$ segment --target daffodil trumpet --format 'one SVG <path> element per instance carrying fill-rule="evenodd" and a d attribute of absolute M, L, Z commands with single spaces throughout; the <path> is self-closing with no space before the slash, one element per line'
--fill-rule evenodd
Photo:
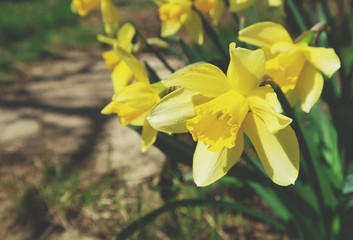
<path fill-rule="evenodd" d="M 159 131 L 179 133 L 190 132 L 197 145 L 194 155 L 193 166 L 193 175 L 195 183 L 199 186 L 206 186 L 216 181 L 227 173 L 230 168 L 239 160 L 244 148 L 243 134 L 245 133 L 250 139 L 268 175 L 276 184 L 284 186 L 294 183 L 298 175 L 299 167 L 299 150 L 297 138 L 290 125 L 291 119 L 275 111 L 274 107 L 277 103 L 276 95 L 270 86 L 260 86 L 264 71 L 265 59 L 263 50 L 250 51 L 242 48 L 235 48 L 235 43 L 231 43 L 229 47 L 230 61 L 226 75 L 217 67 L 211 64 L 203 63 L 184 71 L 180 71 L 162 82 L 166 87 L 178 86 L 180 88 L 166 96 L 153 107 L 147 119 L 152 127 Z"/>

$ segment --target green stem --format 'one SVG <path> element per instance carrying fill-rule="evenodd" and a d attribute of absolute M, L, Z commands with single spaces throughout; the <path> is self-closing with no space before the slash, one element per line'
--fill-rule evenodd
<path fill-rule="evenodd" d="M 137 34 L 138 34 L 143 42 L 146 46 L 148 50 L 152 51 L 156 56 L 164 65 L 170 72 L 174 73 L 175 71 L 167 62 L 164 58 L 153 46 L 149 44 L 147 40 L 144 36 L 141 31 L 139 31 L 135 26 L 136 30 Z"/>
<path fill-rule="evenodd" d="M 303 18 L 295 5 L 292 0 L 286 0 L 286 2 L 290 9 L 299 27 L 302 33 L 308 29 L 305 23 Z"/>
<path fill-rule="evenodd" d="M 197 12 L 200 17 L 202 21 L 203 26 L 206 32 L 210 38 L 211 38 L 215 45 L 223 56 L 227 59 L 229 59 L 228 53 L 225 50 L 216 32 L 210 25 L 206 19 L 204 17 L 201 12 L 194 8 L 193 8 L 195 12 Z"/>
<path fill-rule="evenodd" d="M 291 124 L 296 134 L 300 148 L 309 172 L 309 177 L 313 185 L 313 188 L 316 194 L 321 211 L 322 216 L 325 224 L 328 219 L 325 218 L 326 215 L 325 210 L 326 210 L 323 197 L 324 197 L 323 190 L 320 184 L 320 180 L 316 169 L 318 167 L 315 161 L 312 156 L 305 138 L 301 128 L 294 112 L 292 108 L 289 104 L 285 96 L 279 86 L 272 81 L 267 82 L 272 86 L 277 95 L 283 109 L 287 116 L 293 120 Z M 325 230 L 329 230 L 328 226 L 325 226 Z"/>
<path fill-rule="evenodd" d="M 234 202 L 228 202 L 218 200 L 200 199 L 190 199 L 186 200 L 172 201 L 167 203 L 163 206 L 157 209 L 152 211 L 146 215 L 140 218 L 125 228 L 117 235 L 116 239 L 119 240 L 125 239 L 132 235 L 135 231 L 145 226 L 153 221 L 158 216 L 165 212 L 174 210 L 181 207 L 190 207 L 203 206 L 216 207 L 235 211 L 264 222 L 278 229 L 279 230 L 284 231 L 285 227 L 282 223 L 275 220 L 271 217 L 264 214 L 253 209 L 239 204 Z"/>
<path fill-rule="evenodd" d="M 340 44 L 337 39 L 338 39 L 337 34 L 336 28 L 326 0 L 320 0 L 326 19 L 328 24 L 330 28 L 330 32 L 328 32 L 328 38 L 330 45 L 334 48 L 337 55 L 342 62 L 342 55 L 340 49 Z M 342 80 L 342 93 L 341 100 L 343 103 L 348 101 L 350 98 L 352 87 L 352 80 L 347 76 L 344 64 L 341 64 L 340 73 Z"/>

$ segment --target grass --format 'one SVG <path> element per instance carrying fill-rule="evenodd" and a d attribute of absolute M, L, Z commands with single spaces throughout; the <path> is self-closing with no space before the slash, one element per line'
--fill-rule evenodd
<path fill-rule="evenodd" d="M 217 199 L 235 198 L 234 194 L 239 196 L 237 201 L 249 205 L 255 206 L 264 212 L 268 211 L 264 205 L 256 202 L 255 194 L 243 190 L 242 186 L 236 187 L 217 183 L 207 188 L 196 188 L 191 180 L 187 178 L 181 182 L 179 175 L 172 172 L 167 173 L 172 183 L 169 187 L 157 183 L 147 182 L 132 188 L 128 186 L 114 172 L 108 172 L 99 176 L 91 177 L 90 169 L 64 171 L 64 162 L 54 162 L 42 159 L 45 167 L 39 171 L 33 166 L 26 166 L 26 169 L 41 179 L 32 183 L 19 179 L 14 179 L 11 183 L 17 190 L 12 193 L 10 188 L 2 187 L 8 197 L 0 219 L 8 230 L 12 232 L 22 229 L 30 224 L 33 238 L 39 238 L 49 229 L 54 232 L 60 232 L 68 228 L 74 229 L 88 236 L 94 236 L 100 239 L 114 239 L 115 235 L 132 222 L 154 209 L 163 205 L 165 200 L 170 200 L 198 198 Z M 130 239 L 191 239 L 260 239 L 266 235 L 272 239 L 283 239 L 284 236 L 272 231 L 266 225 L 249 219 L 236 212 L 220 208 L 196 206 L 197 207 L 183 207 L 165 212 L 145 227 L 138 229 Z M 167 199 L 160 194 L 167 189 L 170 193 L 171 198 Z"/>
<path fill-rule="evenodd" d="M 89 24 L 83 23 L 79 16 L 72 13 L 70 7 L 71 0 L 54 0 L 50 1 L 44 0 L 32 0 L 28 1 L 16 0 L 11 1 L 5 0 L 0 2 L 0 84 L 9 81 L 13 80 L 16 70 L 21 63 L 36 59 L 41 59 L 49 57 L 53 54 L 69 48 L 80 49 L 85 49 L 96 43 L 95 35 L 101 27 L 98 22 Z"/>

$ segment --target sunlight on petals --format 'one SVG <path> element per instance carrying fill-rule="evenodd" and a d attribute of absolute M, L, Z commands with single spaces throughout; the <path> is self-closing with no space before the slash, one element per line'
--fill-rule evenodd
<path fill-rule="evenodd" d="M 157 130 L 153 129 L 150 125 L 148 121 L 145 119 L 142 130 L 141 137 L 141 148 L 142 152 L 145 152 L 155 141 L 157 137 Z"/>
<path fill-rule="evenodd" d="M 233 89 L 237 89 L 238 92 L 242 94 L 246 94 L 252 89 L 257 86 L 259 86 L 264 72 L 264 67 L 265 63 L 264 54 L 261 49 L 253 51 L 247 49 L 241 48 L 235 48 L 235 43 L 231 43 L 229 46 L 230 55 L 231 59 L 227 72 L 227 76 L 230 83 Z"/>
<path fill-rule="evenodd" d="M 194 107 L 210 100 L 210 99 L 203 96 L 199 93 L 195 92 L 182 88 L 173 92 L 162 98 L 160 102 L 151 109 L 148 119 L 152 127 L 160 131 L 167 132 L 183 133 L 188 131 L 186 127 L 186 121 L 196 116 L 196 113 Z"/>
<path fill-rule="evenodd" d="M 297 139 L 293 129 L 289 126 L 279 131 L 275 134 L 271 135 L 263 121 L 254 114 L 250 112 L 244 121 L 243 127 L 244 131 L 253 144 L 258 155 L 268 175 L 272 180 L 275 183 L 282 186 L 286 186 L 294 183 L 298 176 L 299 170 L 299 147 Z"/>
<path fill-rule="evenodd" d="M 118 11 L 115 6 L 113 1 L 111 0 L 101 0 L 101 9 L 104 26 L 105 32 L 108 34 L 106 35 L 112 36 L 115 32 L 117 29 L 119 25 L 119 15 Z"/>
<path fill-rule="evenodd" d="M 279 42 L 293 43 L 292 39 L 285 28 L 281 25 L 276 23 L 270 22 L 261 22 L 256 24 L 249 26 L 239 31 L 239 40 L 249 43 L 256 46 L 263 47 L 267 47 L 269 48 L 276 43 Z"/>
<path fill-rule="evenodd" d="M 114 91 L 115 93 L 121 91 L 123 87 L 128 86 L 126 85 L 130 84 L 133 79 L 133 73 L 124 61 L 122 61 L 116 66 L 112 72 L 111 76 L 114 88 Z"/>
<path fill-rule="evenodd" d="M 326 75 L 326 76 L 331 77 L 340 67 L 341 66 L 340 61 L 334 50 L 330 48 L 330 49 L 319 47 L 308 47 L 304 53 L 307 60 L 314 66 Z"/>
<path fill-rule="evenodd" d="M 324 81 L 323 77 L 320 72 L 317 71 L 315 67 L 308 63 L 304 68 L 301 75 L 297 85 L 298 90 L 300 99 L 301 101 L 301 107 L 304 112 L 310 112 L 311 107 L 315 104 L 320 97 L 323 87 Z"/>
<path fill-rule="evenodd" d="M 241 130 L 237 137 L 236 146 L 230 149 L 224 148 L 216 152 L 212 152 L 207 149 L 208 147 L 204 143 L 199 141 L 196 148 L 194 155 L 193 166 L 193 174 L 194 180 L 197 186 L 206 186 L 211 184 L 216 181 L 227 173 L 232 166 L 238 162 L 243 151 L 243 134 Z"/>
<path fill-rule="evenodd" d="M 228 83 L 227 77 L 224 74 L 219 68 L 211 64 L 205 63 L 199 65 L 195 67 L 191 67 L 186 71 L 180 71 L 176 73 L 168 79 L 163 81 L 163 84 L 168 87 L 174 86 L 178 86 L 198 92 L 208 97 L 214 97 L 219 95 L 229 90 L 230 86 Z"/>
<path fill-rule="evenodd" d="M 117 46 L 116 49 L 115 49 L 119 57 L 124 60 L 124 61 L 128 66 L 130 68 L 134 75 L 137 80 L 144 83 L 149 84 L 149 81 L 146 69 L 144 67 L 134 56 L 123 49 L 121 47 Z"/>

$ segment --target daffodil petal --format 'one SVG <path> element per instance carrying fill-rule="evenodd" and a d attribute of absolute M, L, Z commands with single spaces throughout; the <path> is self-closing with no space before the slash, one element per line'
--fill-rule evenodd
<path fill-rule="evenodd" d="M 207 150 L 208 147 L 204 143 L 199 141 L 196 148 L 194 155 L 193 164 L 193 174 L 194 180 L 197 186 L 206 186 L 211 184 L 216 181 L 220 178 L 224 176 L 235 163 L 239 160 L 244 148 L 243 143 L 243 134 L 240 130 L 236 139 L 236 146 L 230 149 L 226 148 L 222 148 L 220 151 L 214 152 Z"/>
<path fill-rule="evenodd" d="M 128 66 L 124 61 L 123 61 L 116 65 L 113 71 L 112 72 L 112 80 L 114 88 L 114 92 L 116 93 L 123 89 L 123 87 L 127 86 L 132 81 L 133 77 L 133 73 Z"/>
<path fill-rule="evenodd" d="M 263 121 L 253 113 L 249 112 L 242 126 L 245 133 L 250 139 L 268 175 L 272 180 L 275 183 L 282 186 L 286 186 L 294 183 L 297 178 L 299 170 L 299 148 L 297 139 L 293 129 L 289 126 L 279 131 L 275 134 L 271 135 Z"/>
<path fill-rule="evenodd" d="M 247 27 L 239 31 L 239 40 L 260 47 L 271 48 L 271 46 L 279 42 L 283 42 L 285 43 L 292 44 L 293 42 L 290 36 L 286 30 L 282 25 L 276 23 L 270 22 L 260 22 Z"/>
<path fill-rule="evenodd" d="M 106 115 L 115 113 L 116 115 L 117 111 L 118 103 L 115 101 L 111 101 L 109 104 L 104 107 L 101 111 L 102 114 L 106 114 Z"/>
<path fill-rule="evenodd" d="M 116 101 L 112 101 L 100 112 L 103 114 L 117 114 L 120 118 L 121 122 L 123 126 L 126 126 L 131 123 L 132 124 L 138 126 L 142 126 L 146 117 L 148 113 L 148 109 L 147 111 L 143 109 L 137 109 Z"/>
<path fill-rule="evenodd" d="M 273 109 L 274 105 L 268 103 L 273 101 L 273 97 L 277 95 L 272 91 L 272 94 L 267 87 L 261 87 L 249 93 L 248 99 L 249 105 L 252 112 L 255 115 L 263 121 L 269 132 L 272 135 L 288 126 L 293 120 L 277 112 Z M 264 91 L 264 89 L 267 90 L 268 91 Z"/>
<path fill-rule="evenodd" d="M 220 18 L 224 10 L 225 6 L 225 5 L 224 1 L 217 1 L 217 4 L 215 8 L 210 10 L 210 15 L 214 24 L 218 24 Z"/>
<path fill-rule="evenodd" d="M 256 1 L 254 0 L 229 0 L 229 11 L 233 12 L 237 12 L 242 10 L 253 4 Z"/>
<path fill-rule="evenodd" d="M 119 57 L 126 63 L 133 73 L 136 79 L 141 82 L 148 84 L 149 84 L 149 81 L 146 70 L 144 67 L 134 56 L 123 49 L 121 47 L 117 46 L 116 49 L 115 49 Z"/>
<path fill-rule="evenodd" d="M 312 106 L 316 103 L 320 96 L 322 92 L 324 82 L 322 74 L 312 65 L 308 62 L 304 67 L 300 76 L 297 84 L 296 89 L 299 94 L 300 99 L 301 103 L 301 107 L 304 112 L 309 112 Z"/>
<path fill-rule="evenodd" d="M 277 7 L 282 5 L 282 3 L 283 5 L 282 0 L 268 0 L 269 6 Z"/>
<path fill-rule="evenodd" d="M 188 132 L 186 125 L 186 121 L 191 118 L 195 117 L 196 113 L 194 107 L 210 100 L 210 99 L 203 96 L 199 93 L 195 92 L 182 88 L 181 88 L 164 97 L 152 108 L 148 117 L 148 120 L 152 127 L 160 131 L 167 132 L 181 133 Z"/>
<path fill-rule="evenodd" d="M 103 58 L 109 70 L 113 70 L 116 65 L 121 61 L 120 57 L 116 54 L 114 50 L 108 50 L 110 51 L 105 51 L 102 55 Z"/>
<path fill-rule="evenodd" d="M 149 110 L 150 109 L 145 109 L 135 108 L 133 107 L 120 102 L 118 102 L 117 107 L 117 113 L 123 126 L 127 126 L 128 124 L 132 124 L 133 121 L 135 126 L 136 125 L 138 126 L 140 125 L 136 123 L 137 119 L 139 119 L 143 116 L 146 116 Z M 140 126 L 144 124 L 142 122 L 142 124 Z"/>
<path fill-rule="evenodd" d="M 145 84 L 140 82 L 136 82 L 136 83 L 129 85 L 125 87 L 116 94 L 113 96 L 113 100 L 124 104 L 137 109 L 150 109 L 155 104 L 157 99 L 156 98 L 150 86 L 150 85 Z"/>
<path fill-rule="evenodd" d="M 298 102 L 300 99 L 299 93 L 298 92 L 296 87 L 295 89 L 291 90 L 288 91 L 285 95 L 287 99 L 287 100 L 291 107 L 295 106 Z"/>
<path fill-rule="evenodd" d="M 72 3 L 72 4 L 75 8 L 76 9 L 80 16 L 85 16 L 91 11 L 94 9 L 99 7 L 100 1 L 101 0 L 73 0 Z"/>
<path fill-rule="evenodd" d="M 148 117 L 149 112 L 148 110 L 144 112 L 139 115 L 129 122 L 129 124 L 137 126 L 143 126 L 145 122 L 147 115 Z"/>
<path fill-rule="evenodd" d="M 266 86 L 257 87 L 250 91 L 247 96 L 253 101 L 260 102 L 263 104 L 261 105 L 267 105 L 272 108 L 272 107 L 276 106 L 278 102 L 276 94 L 271 86 L 266 85 Z"/>
<path fill-rule="evenodd" d="M 330 77 L 340 68 L 341 64 L 340 65 L 340 60 L 333 49 L 332 48 L 312 47 L 307 47 L 304 52 L 306 59 L 314 66 L 322 72 L 327 76 Z"/>
<path fill-rule="evenodd" d="M 190 11 L 190 15 L 188 19 L 185 23 L 185 26 L 186 30 L 193 41 L 200 45 L 202 45 L 203 41 L 204 41 L 203 34 L 203 27 L 202 22 L 200 17 L 196 12 L 192 11 Z"/>
<path fill-rule="evenodd" d="M 208 97 L 215 97 L 229 90 L 230 86 L 228 82 L 227 78 L 221 70 L 217 67 L 211 64 L 205 63 L 199 65 L 195 67 L 191 67 L 186 71 L 181 71 L 177 72 L 167 79 L 163 81 L 163 84 L 168 87 L 174 86 L 178 86 L 198 92 Z"/>
<path fill-rule="evenodd" d="M 125 24 L 121 26 L 119 30 L 117 35 L 117 39 L 118 45 L 122 48 L 126 50 L 128 50 L 129 47 L 135 35 L 136 31 L 134 27 L 131 23 L 125 23 Z"/>
<path fill-rule="evenodd" d="M 104 26 L 105 32 L 110 36 L 112 36 L 118 27 L 119 25 L 119 15 L 118 11 L 115 6 L 112 0 L 101 0 L 101 8 Z"/>
<path fill-rule="evenodd" d="M 166 37 L 172 35 L 174 35 L 181 27 L 181 22 L 179 20 L 175 20 L 175 21 L 162 22 L 161 25 L 161 35 L 162 37 Z"/>
<path fill-rule="evenodd" d="M 230 43 L 229 48 L 231 61 L 230 61 L 227 73 L 228 80 L 231 85 L 231 87 L 239 93 L 246 95 L 250 90 L 260 85 L 264 70 L 265 63 L 264 52 L 260 49 L 253 51 L 242 48 L 235 48 L 235 43 Z"/>
<path fill-rule="evenodd" d="M 157 137 L 157 131 L 150 126 L 149 122 L 145 119 L 145 122 L 144 122 L 141 135 L 142 147 L 142 149 L 141 147 L 142 152 L 148 151 L 147 150 L 155 141 Z"/>

